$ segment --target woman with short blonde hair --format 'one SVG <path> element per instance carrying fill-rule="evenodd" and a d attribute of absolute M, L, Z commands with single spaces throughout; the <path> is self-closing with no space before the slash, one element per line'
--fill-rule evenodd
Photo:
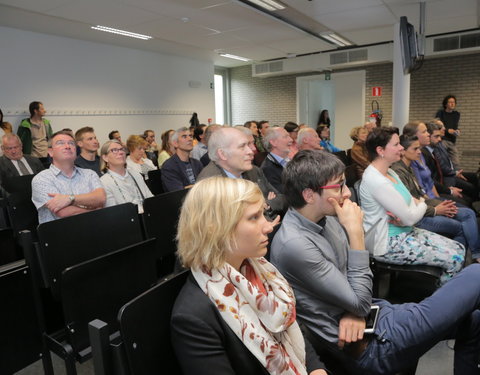
<path fill-rule="evenodd" d="M 148 179 L 148 173 L 149 171 L 157 169 L 151 160 L 146 157 L 145 151 L 148 147 L 148 143 L 143 137 L 136 135 L 130 135 L 127 140 L 126 144 L 130 154 L 126 159 L 127 165 L 131 170 L 134 170 L 141 174 L 145 178 L 143 179 Z"/>
<path fill-rule="evenodd" d="M 350 138 L 355 142 L 352 146 L 350 154 L 352 162 L 355 166 L 356 176 L 357 174 L 357 179 L 361 179 L 364 171 L 370 163 L 367 150 L 366 151 L 365 143 L 368 135 L 368 131 L 364 126 L 359 126 L 353 128 L 350 133 Z"/>
<path fill-rule="evenodd" d="M 174 349 L 184 374 L 207 375 L 225 374 L 248 375 L 272 374 L 287 375 L 326 375 L 323 364 L 319 361 L 313 349 L 304 339 L 296 321 L 295 300 L 292 289 L 276 268 L 263 258 L 267 250 L 268 236 L 276 222 L 268 222 L 263 215 L 264 205 L 263 194 L 255 183 L 246 180 L 221 177 L 212 177 L 196 183 L 187 195 L 182 207 L 178 227 L 178 254 L 183 266 L 191 268 L 191 274 L 176 300 L 171 319 L 172 339 Z"/>

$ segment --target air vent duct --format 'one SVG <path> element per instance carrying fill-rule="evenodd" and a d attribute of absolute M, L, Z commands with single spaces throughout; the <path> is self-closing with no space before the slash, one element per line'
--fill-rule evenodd
<path fill-rule="evenodd" d="M 355 49 L 355 50 L 339 52 L 330 54 L 330 65 L 346 64 L 350 63 L 359 62 L 366 62 L 368 59 L 368 49 L 364 48 L 365 49 Z"/>
<path fill-rule="evenodd" d="M 275 61 L 273 62 L 258 64 L 253 65 L 254 71 L 254 75 L 259 76 L 257 75 L 262 75 L 274 73 L 278 73 L 283 71 L 283 61 Z"/>
<path fill-rule="evenodd" d="M 470 34 L 458 35 L 443 37 L 435 38 L 433 45 L 433 52 L 439 52 L 450 51 L 469 48 L 476 48 L 480 47 L 480 33 Z"/>
<path fill-rule="evenodd" d="M 285 75 L 303 73 L 321 72 L 325 70 L 333 70 L 337 68 L 344 68 L 372 64 L 376 64 L 391 61 L 393 53 L 392 46 L 394 44 L 390 43 L 360 48 L 351 49 L 325 53 L 314 54 L 289 58 L 267 62 L 252 64 L 252 77 L 264 78 L 268 77 Z"/>

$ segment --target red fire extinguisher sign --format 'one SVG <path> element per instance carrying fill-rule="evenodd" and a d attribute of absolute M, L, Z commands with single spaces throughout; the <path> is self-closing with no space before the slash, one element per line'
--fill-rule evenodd
<path fill-rule="evenodd" d="M 377 97 L 378 97 L 382 96 L 382 87 L 372 87 L 372 96 Z"/>

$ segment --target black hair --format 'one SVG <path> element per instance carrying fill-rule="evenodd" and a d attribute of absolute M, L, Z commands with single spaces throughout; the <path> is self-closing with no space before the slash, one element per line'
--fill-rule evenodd
<path fill-rule="evenodd" d="M 299 127 L 299 125 L 293 122 L 288 121 L 284 126 L 284 129 L 289 133 L 290 133 L 298 129 Z"/>
<path fill-rule="evenodd" d="M 456 97 L 453 95 L 448 95 L 443 99 L 442 104 L 444 109 L 446 109 L 448 101 L 453 98 L 455 100 L 455 104 L 457 102 Z"/>
<path fill-rule="evenodd" d="M 369 134 L 366 141 L 365 145 L 367 150 L 370 161 L 375 160 L 378 156 L 377 151 L 377 147 L 385 148 L 390 141 L 393 135 L 398 133 L 391 127 L 379 127 L 373 129 Z"/>
<path fill-rule="evenodd" d="M 432 135 L 434 131 L 443 129 L 441 128 L 443 127 L 435 122 L 431 121 L 426 124 L 428 133 L 431 135 Z"/>
<path fill-rule="evenodd" d="M 34 101 L 29 104 L 29 111 L 32 118 L 35 114 L 35 110 L 39 110 L 39 107 L 42 103 L 38 101 Z"/>
<path fill-rule="evenodd" d="M 415 136 L 411 136 L 405 135 L 404 134 L 400 136 L 400 143 L 405 150 L 406 150 L 416 141 L 418 141 L 418 137 L 414 135 Z"/>
<path fill-rule="evenodd" d="M 298 152 L 290 162 L 286 166 L 282 175 L 282 180 L 284 187 L 284 194 L 289 205 L 294 208 L 301 208 L 305 206 L 306 202 L 303 197 L 303 191 L 306 189 L 311 189 L 322 194 L 322 190 L 319 187 L 327 184 L 328 182 L 344 173 L 345 167 L 343 163 L 335 155 L 319 150 L 303 150 Z"/>
<path fill-rule="evenodd" d="M 114 134 L 120 132 L 117 130 L 113 130 L 108 134 L 108 138 L 111 140 L 115 138 L 113 136 Z"/>
<path fill-rule="evenodd" d="M 263 120 L 257 123 L 258 130 L 259 129 L 260 131 L 265 123 L 269 123 L 269 121 L 265 120 Z"/>
<path fill-rule="evenodd" d="M 323 110 L 322 110 L 319 117 L 318 124 L 316 125 L 326 125 L 329 127 L 330 127 L 331 121 L 329 115 L 327 115 L 328 111 L 329 110 L 325 109 Z"/>
<path fill-rule="evenodd" d="M 200 135 L 204 134 L 206 126 L 205 124 L 199 124 L 194 130 L 194 134 L 193 134 L 195 139 L 200 142 L 201 141 L 200 136 Z"/>

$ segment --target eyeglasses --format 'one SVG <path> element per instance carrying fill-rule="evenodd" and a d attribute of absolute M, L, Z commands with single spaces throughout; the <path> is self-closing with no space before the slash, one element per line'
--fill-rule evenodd
<path fill-rule="evenodd" d="M 108 151 L 109 152 L 115 154 L 119 154 L 117 153 L 122 152 L 126 153 L 126 149 L 124 148 L 113 148 Z"/>
<path fill-rule="evenodd" d="M 72 147 L 76 147 L 76 145 L 74 141 L 68 141 L 58 140 L 60 141 L 56 141 L 54 145 L 55 147 L 59 147 L 67 145 Z"/>
<path fill-rule="evenodd" d="M 343 180 L 341 183 L 337 184 L 321 186 L 320 185 L 319 189 L 340 189 L 340 192 L 342 195 L 343 191 L 343 190 L 346 185 L 346 180 Z"/>
<path fill-rule="evenodd" d="M 21 145 L 16 145 L 18 146 L 4 147 L 2 148 L 6 151 L 10 151 L 18 149 L 22 148 L 21 147 Z"/>

